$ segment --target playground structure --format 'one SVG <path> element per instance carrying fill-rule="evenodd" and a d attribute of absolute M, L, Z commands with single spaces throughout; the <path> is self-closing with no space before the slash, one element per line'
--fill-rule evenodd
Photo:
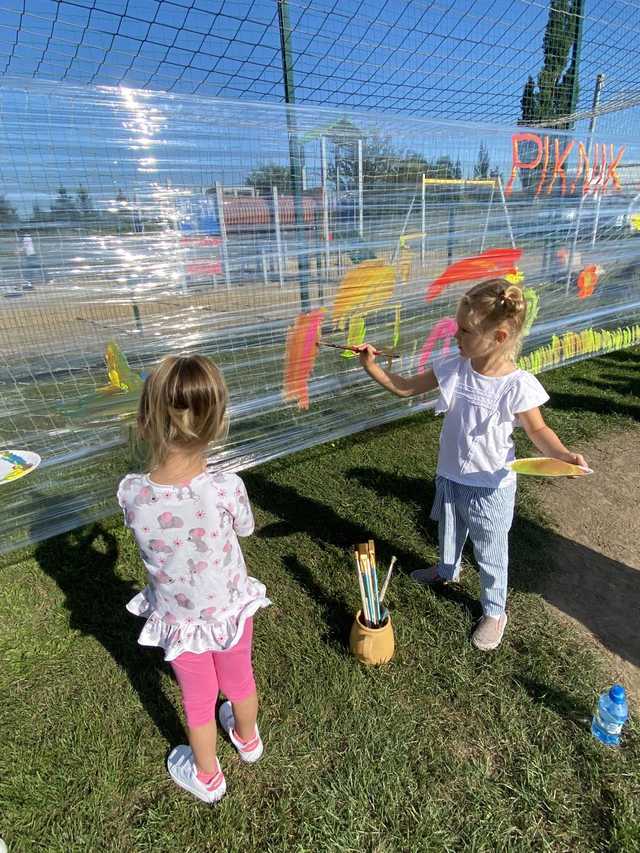
<path fill-rule="evenodd" d="M 136 461 L 129 428 L 144 375 L 166 353 L 198 351 L 218 361 L 232 392 L 232 430 L 226 447 L 212 450 L 220 465 L 239 469 L 429 407 L 432 400 L 398 401 L 367 380 L 348 350 L 315 349 L 313 334 L 337 345 L 368 341 L 397 353 L 396 370 L 419 369 L 451 344 L 456 301 L 472 282 L 499 274 L 524 284 L 539 312 L 524 345 L 522 362 L 535 371 L 638 341 L 640 318 L 639 250 L 636 172 L 616 171 L 610 151 L 634 163 L 640 152 L 608 140 L 596 141 L 608 159 L 585 161 L 593 141 L 550 130 L 541 144 L 551 152 L 546 174 L 536 172 L 517 138 L 524 130 L 443 123 L 364 113 L 295 108 L 303 188 L 297 197 L 288 179 L 291 152 L 287 108 L 127 90 L 23 83 L 3 85 L 5 162 L 0 165 L 1 189 L 16 215 L 0 224 L 1 330 L 2 447 L 33 451 L 43 458 L 38 470 L 2 488 L 1 551 L 35 540 L 113 511 L 115 482 Z M 32 239 L 40 276 L 25 288 L 24 234 Z M 301 369 L 294 373 L 286 342 L 293 328 L 301 334 Z M 487 144 L 491 162 L 487 175 L 474 175 L 480 143 Z M 538 176 L 544 192 L 527 191 L 519 179 L 526 170 Z M 562 154 L 573 143 L 555 181 L 554 149 Z M 244 197 L 234 187 L 259 185 Z"/>

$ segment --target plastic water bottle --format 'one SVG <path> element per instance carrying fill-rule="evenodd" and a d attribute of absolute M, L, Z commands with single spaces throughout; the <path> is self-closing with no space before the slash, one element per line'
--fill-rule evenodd
<path fill-rule="evenodd" d="M 609 690 L 602 693 L 599 698 L 596 710 L 593 716 L 591 728 L 592 734 L 604 744 L 610 746 L 616 746 L 620 744 L 622 727 L 628 718 L 628 705 L 625 691 L 623 685 L 615 684 Z"/>

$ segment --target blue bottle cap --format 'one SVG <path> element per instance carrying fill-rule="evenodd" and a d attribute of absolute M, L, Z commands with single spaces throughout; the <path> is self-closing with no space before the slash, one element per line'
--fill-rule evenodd
<path fill-rule="evenodd" d="M 626 700 L 626 696 L 624 686 L 617 684 L 612 686 L 609 692 L 609 696 L 612 701 L 617 704 L 623 704 Z"/>

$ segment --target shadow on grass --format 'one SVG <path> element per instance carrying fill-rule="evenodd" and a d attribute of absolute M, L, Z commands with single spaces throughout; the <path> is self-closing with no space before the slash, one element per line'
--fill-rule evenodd
<path fill-rule="evenodd" d="M 510 538 L 510 560 L 509 581 L 512 588 L 540 594 L 545 600 L 580 623 L 608 649 L 636 666 L 640 666 L 640 642 L 637 631 L 637 615 L 640 611 L 640 571 L 573 541 L 516 514 Z M 346 474 L 370 489 L 374 489 L 383 500 L 391 496 L 412 504 L 416 503 L 417 478 L 395 475 L 372 468 L 353 468 Z M 473 616 L 479 615 L 479 603 L 454 585 L 446 587 L 437 594 L 459 604 Z"/>
<path fill-rule="evenodd" d="M 624 403 L 612 400 L 609 396 L 581 395 L 550 391 L 551 400 L 550 404 L 554 410 L 585 411 L 601 414 L 620 414 L 640 422 L 640 405 L 632 403 Z M 604 383 L 601 387 L 606 387 Z"/>
<path fill-rule="evenodd" d="M 591 720 L 592 709 L 582 703 L 578 702 L 569 694 L 553 686 L 539 682 L 527 676 L 516 676 L 514 680 L 536 703 L 545 707 L 564 719 L 570 720 L 584 728 Z"/>
<path fill-rule="evenodd" d="M 143 650 L 136 642 L 142 622 L 126 611 L 125 604 L 140 590 L 130 581 L 119 579 L 114 570 L 119 555 L 115 536 L 97 522 L 91 526 L 64 534 L 38 544 L 35 550 L 35 557 L 42 570 L 52 578 L 65 595 L 65 605 L 70 615 L 70 627 L 96 639 L 126 673 L 144 708 L 164 738 L 172 745 L 185 741 L 184 730 L 174 706 L 165 695 L 162 688 L 161 675 L 167 671 L 157 650 Z"/>
<path fill-rule="evenodd" d="M 349 551 L 355 543 L 367 541 L 372 533 L 362 525 L 348 521 L 327 505 L 301 494 L 291 487 L 275 483 L 259 473 L 253 472 L 244 476 L 252 502 L 269 512 L 287 519 L 266 526 L 258 533 L 261 538 L 274 538 L 302 532 L 316 540 Z M 433 483 L 419 478 L 403 478 L 375 469 L 361 468 L 347 472 L 347 476 L 358 480 L 365 486 L 389 495 L 396 487 L 400 498 L 425 509 L 420 523 L 437 542 L 437 524 L 427 519 L 434 493 Z M 308 570 L 285 559 L 285 566 L 311 597 L 327 610 L 327 621 L 333 638 L 344 632 L 347 617 L 344 611 L 344 603 L 333 600 L 312 578 Z M 405 549 L 378 536 L 376 542 L 378 553 L 396 554 L 398 561 L 397 572 L 408 574 L 415 569 L 428 567 L 423 558 L 414 551 Z M 479 603 L 458 586 L 454 584 L 432 589 L 435 595 L 456 604 L 476 619 L 481 615 Z M 349 611 L 348 618 L 350 623 L 353 615 Z"/>
<path fill-rule="evenodd" d="M 344 651 L 348 645 L 349 633 L 354 615 L 344 600 L 328 593 L 314 578 L 312 573 L 299 559 L 296 555 L 286 555 L 283 560 L 284 568 L 306 593 L 306 594 L 323 607 L 323 614 L 328 631 L 324 639 L 329 644 Z"/>
<path fill-rule="evenodd" d="M 546 601 L 581 624 L 607 649 L 635 666 L 640 666 L 640 641 L 637 630 L 637 621 L 640 610 L 640 571 L 590 548 L 517 516 L 511 539 L 511 583 L 513 587 L 540 594 Z"/>

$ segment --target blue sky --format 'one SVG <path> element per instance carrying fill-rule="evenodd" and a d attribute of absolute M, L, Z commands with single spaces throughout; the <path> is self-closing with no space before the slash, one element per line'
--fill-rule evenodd
<path fill-rule="evenodd" d="M 249 103 L 279 103 L 283 94 L 276 0 L 0 0 L 0 70 L 5 76 L 79 84 L 127 86 L 243 101 L 243 108 L 176 102 L 159 97 L 157 102 L 171 119 L 153 133 L 152 151 L 141 151 L 134 141 L 145 133 L 139 128 L 125 129 L 133 114 L 121 103 L 92 102 L 90 95 L 64 97 L 64 86 L 46 94 L 2 92 L 0 187 L 24 213 L 36 202 L 46 205 L 60 182 L 74 189 L 81 183 L 107 201 L 120 187 L 147 186 L 154 178 L 194 184 L 223 172 L 227 182 L 243 182 L 252 163 L 287 159 L 282 113 L 264 113 L 263 121 L 272 125 L 268 134 L 256 124 L 250 134 L 242 131 L 243 114 L 257 110 Z M 507 136 L 494 130 L 496 123 L 508 125 L 517 121 L 523 81 L 540 67 L 548 4 L 534 0 L 462 0 L 455 2 L 362 0 L 290 2 L 297 101 L 308 106 L 319 104 L 346 114 L 350 109 L 369 110 L 387 118 L 387 128 L 399 145 L 434 155 L 446 151 L 466 164 L 474 162 L 480 138 L 486 140 L 500 162 L 508 161 Z M 586 0 L 579 109 L 589 107 L 596 73 L 606 73 L 606 98 L 634 92 L 635 38 L 640 27 L 640 5 L 629 2 Z M 416 120 L 471 122 L 472 129 L 445 131 L 442 139 L 422 140 L 400 117 L 405 114 Z M 636 133 L 637 108 L 600 118 L 600 132 L 611 139 Z M 145 121 L 154 104 L 144 101 L 138 117 Z M 156 161 L 145 169 L 145 152 Z M 210 122 L 217 122 L 214 134 L 205 130 Z"/>
<path fill-rule="evenodd" d="M 539 71 L 548 6 L 546 0 L 457 0 L 450 2 L 423 0 L 310 0 L 290 2 L 297 95 L 299 102 L 402 111 L 421 116 L 507 122 L 518 118 L 521 90 L 527 75 Z M 0 71 L 79 83 L 113 84 L 253 100 L 280 100 L 283 96 L 276 0 L 88 0 L 0 0 Z M 607 96 L 634 87 L 635 47 L 640 25 L 638 2 L 586 0 L 580 107 L 588 108 L 597 72 L 607 74 Z"/>

